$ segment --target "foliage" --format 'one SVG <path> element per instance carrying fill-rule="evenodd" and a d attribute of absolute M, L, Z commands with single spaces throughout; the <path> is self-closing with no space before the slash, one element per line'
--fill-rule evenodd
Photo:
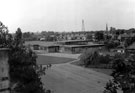
<path fill-rule="evenodd" d="M 33 34 L 35 33 L 28 32 L 24 32 L 23 35 L 23 39 L 26 41 L 32 41 L 40 39 L 38 37 L 40 36 Z"/>
<path fill-rule="evenodd" d="M 110 60 L 111 62 L 110 55 L 100 55 L 98 56 L 98 60 L 99 62 L 97 63 L 104 64 L 109 64 Z"/>
<path fill-rule="evenodd" d="M 107 66 L 111 60 L 109 55 L 101 55 L 99 54 L 97 49 L 89 49 L 85 51 L 81 54 L 80 59 L 80 60 L 83 64 L 84 65 L 87 67 L 87 66 L 92 65 L 97 66 L 95 67 L 100 66 L 100 64 L 105 64 L 103 65 Z"/>
<path fill-rule="evenodd" d="M 114 58 L 114 62 L 113 66 L 114 70 L 112 74 L 113 78 L 113 81 L 111 82 L 109 82 L 115 86 L 117 87 L 113 89 L 117 90 L 119 87 L 123 92 L 124 93 L 134 93 L 135 89 L 135 54 L 133 55 L 116 55 Z M 111 92 L 111 90 L 107 88 L 105 89 L 110 92 L 106 92 L 109 93 L 113 93 L 115 92 Z M 111 85 L 110 88 L 113 88 Z"/>
<path fill-rule="evenodd" d="M 10 36 L 12 36 L 8 34 L 8 30 L 6 26 L 2 24 L 4 23 L 0 22 L 0 48 L 5 48 L 9 47 L 10 43 L 9 35 Z"/>
<path fill-rule="evenodd" d="M 109 80 L 110 81 L 106 83 L 106 88 L 105 86 L 106 90 L 105 89 L 103 93 L 117 93 L 116 89 L 118 89 L 117 86 L 113 81 Z"/>
<path fill-rule="evenodd" d="M 10 70 L 10 77 L 12 86 L 11 86 L 12 91 L 14 91 L 20 93 L 45 93 L 45 89 L 43 88 L 43 84 L 42 84 L 40 75 L 42 75 L 39 73 L 44 73 L 44 68 L 38 66 L 36 62 L 36 54 L 31 50 L 27 48 L 23 45 L 22 37 L 22 33 L 20 28 L 18 28 L 16 32 L 14 40 L 12 40 L 12 46 L 10 46 L 9 58 Z"/>
<path fill-rule="evenodd" d="M 86 37 L 87 40 L 92 40 L 93 38 L 91 34 L 87 34 Z"/>
<path fill-rule="evenodd" d="M 104 36 L 103 32 L 96 32 L 95 35 L 95 39 L 99 41 L 102 40 L 104 40 Z"/>
<path fill-rule="evenodd" d="M 85 51 L 81 54 L 80 59 L 80 61 L 84 63 L 83 64 L 87 67 L 89 65 L 95 63 L 93 62 L 98 55 L 97 51 L 94 49 L 90 49 Z"/>
<path fill-rule="evenodd" d="M 104 44 L 105 44 L 107 49 L 110 49 L 115 48 L 121 44 L 119 42 L 109 41 L 105 41 Z"/>
<path fill-rule="evenodd" d="M 127 47 L 134 43 L 135 39 L 135 37 L 131 37 L 133 38 L 128 38 L 123 41 L 124 42 L 124 46 Z"/>
<path fill-rule="evenodd" d="M 25 47 L 23 43 L 24 43 L 22 39 L 22 33 L 20 28 L 17 29 L 14 39 L 11 34 L 8 34 L 8 30 L 1 22 L 0 27 L 0 46 L 1 48 L 5 48 L 5 47 L 10 49 L 9 54 L 9 60 L 8 60 L 10 68 L 9 69 L 11 70 L 9 70 L 11 85 L 11 93 L 44 93 L 51 93 L 49 92 L 43 88 L 43 83 L 41 81 L 41 75 L 45 74 L 45 68 L 41 67 L 43 66 L 38 66 L 36 62 L 36 58 L 37 58 L 36 54 L 30 49 Z"/>

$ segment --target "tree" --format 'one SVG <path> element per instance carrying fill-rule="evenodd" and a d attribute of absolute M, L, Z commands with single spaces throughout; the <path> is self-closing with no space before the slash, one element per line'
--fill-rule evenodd
<path fill-rule="evenodd" d="M 96 61 L 98 56 L 97 49 L 89 49 L 85 51 L 81 54 L 80 59 L 80 61 L 83 62 L 83 63 L 86 67 L 92 64 L 96 64 L 98 62 Z"/>
<path fill-rule="evenodd" d="M 36 62 L 36 57 L 37 57 L 35 53 L 31 50 L 27 48 L 23 45 L 22 38 L 22 34 L 21 29 L 18 28 L 18 31 L 17 29 L 14 41 L 13 46 L 10 47 L 9 59 L 10 69 L 10 76 L 12 88 L 11 87 L 12 91 L 14 91 L 20 93 L 45 93 L 45 89 L 43 88 L 43 84 L 42 84 L 40 75 L 42 75 L 39 73 L 44 73 L 44 68 L 38 66 Z"/>
<path fill-rule="evenodd" d="M 115 90 L 115 91 L 118 89 L 120 89 L 124 92 L 122 93 L 134 93 L 135 91 L 135 54 L 133 55 L 116 55 L 114 59 L 113 70 L 114 68 L 113 74 L 112 72 L 113 79 L 110 83 L 109 81 L 110 84 L 107 83 L 106 88 L 105 86 L 106 90 L 104 91 L 110 91 L 108 92 L 103 92 L 106 93 L 115 93 L 111 91 L 111 89 Z M 117 92 L 114 92 L 116 93 L 117 93 Z"/>
<path fill-rule="evenodd" d="M 104 40 L 104 36 L 103 32 L 96 32 L 95 35 L 95 39 L 99 41 L 102 40 Z"/>
<path fill-rule="evenodd" d="M 107 64 L 105 65 L 109 64 L 110 60 L 111 61 L 110 55 L 99 55 L 97 59 L 98 59 L 99 62 L 97 63 L 103 64 Z"/>
<path fill-rule="evenodd" d="M 37 35 L 31 32 L 24 32 L 22 38 L 23 36 L 23 40 L 28 41 L 38 40 L 39 38 L 38 39 L 39 35 Z"/>
<path fill-rule="evenodd" d="M 108 41 L 108 40 L 104 42 L 105 45 L 108 50 L 114 48 L 115 48 L 120 45 L 120 42 Z"/>
<path fill-rule="evenodd" d="M 111 62 L 111 59 L 109 55 L 105 55 L 104 57 L 104 55 L 100 55 L 98 52 L 98 49 L 89 49 L 85 51 L 81 54 L 80 59 L 80 60 L 86 68 L 87 66 L 92 65 L 96 67 L 101 67 L 101 66 L 105 68 L 107 68 L 108 67 L 110 62 Z"/>
<path fill-rule="evenodd" d="M 25 47 L 22 41 L 22 33 L 20 28 L 17 29 L 14 40 L 10 34 L 8 34 L 8 30 L 1 22 L 0 27 L 0 42 L 1 48 L 5 48 L 5 47 L 10 49 L 9 54 L 9 60 L 8 60 L 10 68 L 9 67 L 9 71 L 11 86 L 11 93 L 48 93 L 46 89 L 44 88 L 43 87 L 43 83 L 41 81 L 41 75 L 45 74 L 45 68 L 41 67 L 43 66 L 38 66 L 36 62 L 36 57 L 37 57 L 35 53 L 30 49 Z"/>
<path fill-rule="evenodd" d="M 17 30 L 14 38 L 15 40 L 14 39 L 15 42 L 14 43 L 16 47 L 20 45 L 20 47 L 23 43 L 22 42 L 22 33 L 20 28 L 17 28 Z"/>
<path fill-rule="evenodd" d="M 87 34 L 86 37 L 87 40 L 92 40 L 93 38 L 91 34 Z"/>
<path fill-rule="evenodd" d="M 10 44 L 8 36 L 9 34 L 8 35 L 8 30 L 6 26 L 1 22 L 0 23 L 0 48 L 5 47 L 9 47 Z"/>

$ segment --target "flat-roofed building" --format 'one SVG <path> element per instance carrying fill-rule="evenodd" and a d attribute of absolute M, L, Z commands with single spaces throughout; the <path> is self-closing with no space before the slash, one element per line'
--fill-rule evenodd
<path fill-rule="evenodd" d="M 104 44 L 99 44 L 91 42 L 88 40 L 69 40 L 67 41 L 61 41 L 54 43 L 55 42 L 50 42 L 36 41 L 27 42 L 26 45 L 30 45 L 30 47 L 34 50 L 42 50 L 46 53 L 58 52 L 67 53 L 74 53 L 72 54 L 77 53 L 82 53 L 84 50 L 92 48 L 102 49 L 104 46 Z"/>
<path fill-rule="evenodd" d="M 55 44 L 53 43 L 55 42 L 51 42 L 37 41 L 29 41 L 31 42 L 26 42 L 25 45 L 27 45 L 31 47 L 31 49 L 36 50 L 43 50 L 45 52 L 59 52 L 59 45 Z"/>
<path fill-rule="evenodd" d="M 89 40 L 68 40 L 66 41 L 58 41 L 57 44 L 64 45 L 84 45 L 88 44 Z"/>
<path fill-rule="evenodd" d="M 104 44 L 98 44 L 91 42 L 90 42 L 87 40 L 76 40 L 72 41 L 62 41 L 57 43 L 60 44 L 60 52 L 69 53 L 82 53 L 84 50 L 92 48 L 102 49 L 104 46 Z"/>
<path fill-rule="evenodd" d="M 59 45 L 40 45 L 40 50 L 44 50 L 46 52 L 51 53 L 55 52 L 59 52 Z"/>

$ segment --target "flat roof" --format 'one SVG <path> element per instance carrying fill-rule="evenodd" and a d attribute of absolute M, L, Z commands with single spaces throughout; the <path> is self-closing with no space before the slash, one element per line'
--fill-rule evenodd
<path fill-rule="evenodd" d="M 54 43 L 56 42 L 51 42 L 39 41 L 27 41 L 26 40 L 25 45 L 37 45 L 49 47 L 50 46 L 58 46 L 58 45 Z"/>
<path fill-rule="evenodd" d="M 88 47 L 101 46 L 105 46 L 102 44 L 93 44 L 91 45 L 63 45 L 66 47 Z"/>
<path fill-rule="evenodd" d="M 91 40 L 66 40 L 62 41 L 57 41 L 58 43 L 62 42 L 60 43 L 71 42 L 89 42 Z"/>

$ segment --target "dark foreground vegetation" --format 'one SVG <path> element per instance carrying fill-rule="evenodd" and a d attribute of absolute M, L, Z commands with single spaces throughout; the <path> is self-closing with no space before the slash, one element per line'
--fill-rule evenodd
<path fill-rule="evenodd" d="M 135 54 L 128 53 L 130 54 L 124 53 L 122 54 L 118 53 L 120 54 L 116 54 L 113 56 L 106 55 L 102 55 L 97 51 L 99 50 L 94 49 L 88 50 L 83 53 L 80 57 L 80 65 L 82 65 L 86 67 L 91 67 L 103 69 L 101 68 L 108 68 L 113 69 L 111 76 L 114 78 L 111 80 L 106 84 L 104 93 L 117 93 L 117 90 L 120 90 L 124 92 L 122 93 L 135 93 Z"/>
<path fill-rule="evenodd" d="M 33 51 L 28 48 L 27 49 L 24 45 L 24 42 L 22 37 L 22 33 L 20 28 L 18 28 L 16 32 L 14 38 L 10 33 L 9 35 L 8 30 L 6 26 L 1 23 L 0 26 L 0 48 L 9 48 L 9 62 L 10 70 L 9 70 L 11 86 L 11 93 L 50 93 L 50 90 L 45 90 L 47 89 L 43 88 L 43 83 L 41 81 L 41 75 L 45 74 L 45 68 L 39 67 L 37 64 L 36 60 L 37 56 L 36 55 Z"/>

